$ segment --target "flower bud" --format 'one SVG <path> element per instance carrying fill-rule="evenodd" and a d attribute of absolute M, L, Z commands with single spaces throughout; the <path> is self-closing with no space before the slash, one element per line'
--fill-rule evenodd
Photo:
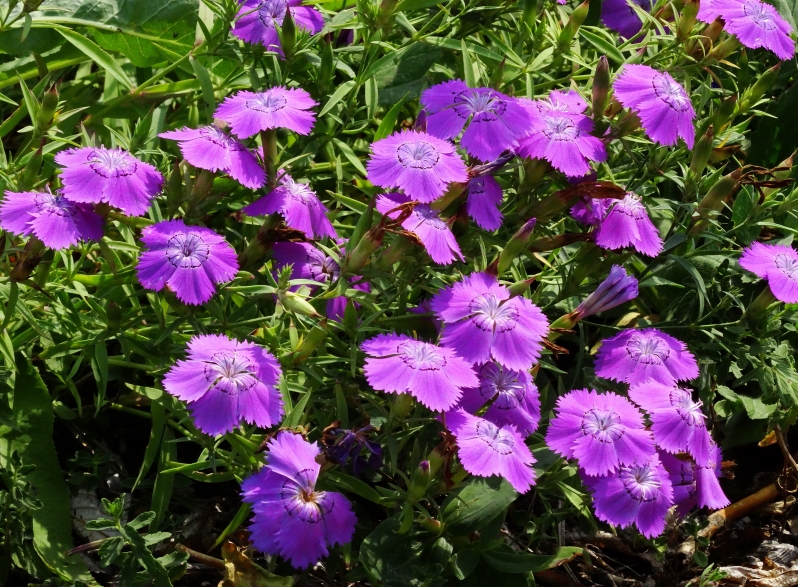
<path fill-rule="evenodd" d="M 536 218 L 532 218 L 523 225 L 517 231 L 494 261 L 486 268 L 486 272 L 495 275 L 501 275 L 508 269 L 515 258 L 526 249 L 533 233 L 536 222 Z"/>
<path fill-rule="evenodd" d="M 602 55 L 597 64 L 594 76 L 592 90 L 592 108 L 594 120 L 602 118 L 607 107 L 610 85 L 610 73 L 609 64 L 606 56 Z"/>
<path fill-rule="evenodd" d="M 59 95 L 56 88 L 54 86 L 45 92 L 38 112 L 36 116 L 35 127 L 35 134 L 42 137 L 50 127 L 58 105 Z"/>
<path fill-rule="evenodd" d="M 321 344 L 325 339 L 327 335 L 327 319 L 322 319 L 318 325 L 313 327 L 309 333 L 302 338 L 292 356 L 292 365 L 296 366 L 304 363 Z"/>
<path fill-rule="evenodd" d="M 330 87 L 334 76 L 334 55 L 332 42 L 323 42 L 321 54 L 321 62 L 316 85 L 317 95 L 322 96 L 326 95 L 327 91 Z"/>
<path fill-rule="evenodd" d="M 347 250 L 347 255 L 343 261 L 341 271 L 343 275 L 353 275 L 360 271 L 369 261 L 372 254 L 381 246 L 384 236 L 385 230 L 381 224 L 367 231 L 351 251 Z"/>
<path fill-rule="evenodd" d="M 289 290 L 280 288 L 277 292 L 278 299 L 281 305 L 288 310 L 295 313 L 311 317 L 320 317 L 313 306 L 301 296 Z"/>
<path fill-rule="evenodd" d="M 432 474 L 429 460 L 425 460 L 420 462 L 413 474 L 407 493 L 407 501 L 410 503 L 415 503 L 422 499 L 432 478 Z"/>
<path fill-rule="evenodd" d="M 284 18 L 280 30 L 280 41 L 286 60 L 290 60 L 293 56 L 296 45 L 296 27 L 291 10 L 286 9 Z"/>
<path fill-rule="evenodd" d="M 741 114 L 752 108 L 773 85 L 777 79 L 781 65 L 781 61 L 760 76 L 756 83 L 745 91 L 742 95 L 739 107 L 739 113 Z"/>
<path fill-rule="evenodd" d="M 710 125 L 704 135 L 700 137 L 694 148 L 689 168 L 689 173 L 697 180 L 703 172 L 711 155 L 714 137 L 714 133 L 713 126 Z"/>
<path fill-rule="evenodd" d="M 714 116 L 712 121 L 715 133 L 717 134 L 723 127 L 728 122 L 732 119 L 737 107 L 737 95 L 732 95 L 721 102 Z"/>
<path fill-rule="evenodd" d="M 677 31 L 677 41 L 682 42 L 689 38 L 696 21 L 697 14 L 699 9 L 699 4 L 698 0 L 688 0 L 685 5 L 681 13 L 681 16 Z"/>
<path fill-rule="evenodd" d="M 20 190 L 24 191 L 32 188 L 36 183 L 43 160 L 43 148 L 40 146 L 31 156 L 26 166 L 18 183 Z"/>
<path fill-rule="evenodd" d="M 712 217 L 714 217 L 721 208 L 724 200 L 736 190 L 739 184 L 739 180 L 741 173 L 739 169 L 731 173 L 722 177 L 711 187 L 709 191 L 699 203 L 693 217 L 693 225 L 688 231 L 688 236 L 694 236 L 699 233 L 708 226 Z"/>
<path fill-rule="evenodd" d="M 736 37 L 730 36 L 713 48 L 703 61 L 721 61 L 725 59 L 741 46 L 740 42 Z"/>
<path fill-rule="evenodd" d="M 624 268 L 618 265 L 613 265 L 607 278 L 598 286 L 596 290 L 579 305 L 574 313 L 577 320 L 614 308 L 637 297 L 638 293 L 638 281 L 634 276 L 628 275 Z"/>
<path fill-rule="evenodd" d="M 589 9 L 589 0 L 586 0 L 574 10 L 568 22 L 559 35 L 557 43 L 559 48 L 563 50 L 567 49 L 570 45 L 578 30 L 588 15 Z"/>

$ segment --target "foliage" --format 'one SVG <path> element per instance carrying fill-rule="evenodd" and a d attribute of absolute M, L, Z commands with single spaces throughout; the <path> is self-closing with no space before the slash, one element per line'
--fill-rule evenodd
<path fill-rule="evenodd" d="M 110 518 L 89 523 L 86 530 L 113 530 L 93 557 L 121 585 L 169 585 L 185 568 L 186 556 L 177 550 L 154 555 L 153 546 L 182 540 L 191 507 L 213 495 L 221 514 L 214 549 L 228 538 L 239 539 L 251 511 L 238 500 L 238 483 L 263 465 L 262 444 L 275 433 L 248 424 L 214 439 L 197 430 L 184 403 L 163 391 L 162 379 L 195 334 L 218 333 L 263 345 L 280 360 L 285 417 L 280 427 L 305 432 L 313 442 L 335 421 L 344 429 L 372 425 L 384 456 L 381 468 L 360 475 L 327 462 L 320 487 L 345 493 L 359 520 L 352 544 L 334 548 L 321 571 L 339 582 L 367 581 L 374 585 L 531 585 L 535 574 L 580 556 L 581 550 L 557 545 L 561 521 L 590 530 L 597 527 L 575 465 L 558 458 L 543 443 L 544 427 L 529 439 L 538 480 L 531 492 L 520 497 L 503 479 L 470 477 L 449 455 L 441 455 L 440 423 L 423 405 L 372 390 L 363 376 L 361 342 L 383 331 L 436 336 L 430 315 L 411 312 L 441 288 L 502 258 L 500 279 L 519 288 L 553 320 L 573 310 L 616 263 L 638 278 L 641 293 L 630 305 L 581 321 L 546 351 L 535 374 L 546 422 L 558 396 L 577 388 L 618 389 L 596 378 L 592 361 L 599 341 L 626 327 L 654 325 L 686 342 L 700 363 L 701 375 L 694 383 L 716 440 L 726 449 L 760 441 L 777 423 L 786 431 L 798 416 L 796 304 L 778 304 L 754 317 L 746 312 L 766 285 L 736 264 L 741 249 L 757 239 L 790 244 L 798 228 L 798 193 L 789 180 L 795 143 L 795 60 L 780 65 L 768 51 L 741 49 L 724 60 L 701 48 L 701 23 L 684 29 L 685 3 L 657 1 L 637 38 L 625 41 L 599 24 L 600 1 L 581 7 L 542 1 L 319 0 L 327 24 L 316 36 L 287 23 L 280 29 L 286 59 L 229 35 L 239 7 L 235 0 L 46 0 L 42 3 L 10 1 L 0 12 L 0 192 L 59 186 L 55 153 L 72 146 L 120 146 L 155 166 L 168 178 L 163 193 L 143 218 L 131 218 L 107 209 L 104 239 L 60 251 L 31 252 L 24 239 L 4 231 L 0 245 L 0 353 L 5 368 L 0 379 L 0 578 L 94 582 L 82 558 L 63 554 L 74 547 L 68 500 L 80 490 L 99 494 Z M 263 221 L 240 211 L 259 196 L 221 173 L 214 177 L 206 199 L 195 203 L 201 173 L 182 159 L 174 142 L 157 138 L 162 131 L 211 124 L 216 106 L 237 90 L 289 85 L 305 88 L 319 104 L 311 135 L 277 132 L 279 166 L 313 186 L 350 253 L 380 220 L 371 203 L 380 190 L 365 180 L 370 143 L 415 122 L 421 90 L 453 77 L 531 99 L 568 87 L 600 100 L 602 88 L 594 82 L 599 57 L 606 56 L 614 77 L 623 64 L 640 63 L 670 71 L 687 89 L 696 110 L 697 150 L 653 144 L 642 132 L 625 133 L 617 107 L 591 113 L 599 130 L 615 133 L 596 177 L 642 195 L 666 245 L 657 258 L 598 249 L 557 198 L 570 185 L 563 176 L 516 158 L 496 174 L 504 190 L 504 225 L 492 234 L 468 222 L 460 196 L 442 204 L 467 261 L 447 267 L 432 264 L 422 248 L 391 232 L 358 273 L 372 291 L 355 288 L 358 279 L 344 277 L 312 292 L 302 280 L 290 284 L 312 308 L 274 296 L 285 285 L 268 254 L 243 269 L 204 306 L 185 306 L 170 292 L 144 290 L 135 276 L 142 227 L 177 216 L 218 231 L 239 252 L 256 250 Z M 319 319 L 328 299 L 343 294 L 348 300 L 342 321 Z M 513 236 L 532 217 L 538 218 L 532 240 L 502 256 Z M 270 581 L 296 572 L 275 556 L 259 562 Z M 347 251 L 328 240 L 324 251 L 342 263 Z M 442 461 L 429 479 L 418 473 L 421 461 Z M 128 523 L 122 493 L 130 493 L 137 516 Z M 11 272 L 27 260 L 36 268 L 12 280 Z M 798 9 L 782 0 L 779 11 L 795 20 Z M 700 584 L 719 578 L 708 566 Z"/>

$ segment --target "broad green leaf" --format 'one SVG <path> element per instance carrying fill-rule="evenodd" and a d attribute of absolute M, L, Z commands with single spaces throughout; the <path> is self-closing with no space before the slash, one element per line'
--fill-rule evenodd
<path fill-rule="evenodd" d="M 408 98 L 415 98 L 419 97 L 424 86 L 430 83 L 427 76 L 429 70 L 435 63 L 440 61 L 443 53 L 440 49 L 426 43 L 416 42 L 403 52 L 397 52 L 389 55 L 386 61 L 380 60 L 381 68 L 374 73 L 379 91 L 379 104 L 384 105 L 393 105 L 404 96 Z"/>
<path fill-rule="evenodd" d="M 63 27 L 57 27 L 56 30 L 71 44 L 104 69 L 122 85 L 128 91 L 132 90 L 134 84 L 113 57 L 85 36 Z"/>
<path fill-rule="evenodd" d="M 75 555 L 68 557 L 64 554 L 73 548 L 70 497 L 58 459 L 53 439 L 53 423 L 52 400 L 35 367 L 23 354 L 16 354 L 17 371 L 13 395 L 13 420 L 21 432 L 12 439 L 0 437 L 0 466 L 7 467 L 12 453 L 16 451 L 24 464 L 36 466 L 26 477 L 36 490 L 36 496 L 44 507 L 33 511 L 33 541 L 36 551 L 48 567 L 65 580 L 72 582 L 80 580 L 91 584 L 95 583 L 81 559 Z"/>
<path fill-rule="evenodd" d="M 497 475 L 487 478 L 474 478 L 462 486 L 453 490 L 442 505 L 441 516 L 448 533 L 457 536 L 467 535 L 479 530 L 506 510 L 509 505 L 516 499 L 517 493 L 507 481 Z"/>

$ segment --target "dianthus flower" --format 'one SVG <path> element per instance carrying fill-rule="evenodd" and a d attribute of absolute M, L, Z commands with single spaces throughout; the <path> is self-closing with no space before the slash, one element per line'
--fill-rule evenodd
<path fill-rule="evenodd" d="M 668 475 L 656 455 L 651 455 L 641 462 L 621 467 L 618 473 L 603 477 L 583 477 L 584 482 L 593 495 L 594 509 L 597 518 L 615 526 L 626 527 L 634 523 L 645 537 L 652 538 L 661 534 L 665 527 L 665 520 L 668 509 L 673 505 L 673 489 Z"/>
<path fill-rule="evenodd" d="M 548 322 L 538 307 L 523 297 L 511 297 L 509 288 L 499 284 L 494 277 L 485 273 L 473 273 L 454 285 L 441 290 L 432 300 L 432 309 L 444 323 L 442 342 L 444 346 L 453 348 L 462 357 L 472 364 L 481 364 L 493 360 L 504 367 L 518 371 L 530 369 L 540 356 L 542 341 L 548 331 Z"/>
<path fill-rule="evenodd" d="M 283 174 L 277 187 L 268 194 L 260 198 L 243 209 L 244 213 L 255 216 L 278 213 L 282 215 L 287 225 L 302 232 L 310 239 L 320 239 L 326 237 L 337 237 L 336 232 L 326 215 L 328 211 L 326 207 L 319 199 L 314 191 L 306 184 L 295 182 L 288 174 Z"/>
<path fill-rule="evenodd" d="M 646 208 L 642 203 L 640 197 L 630 192 L 622 200 L 614 201 L 604 219 L 600 222 L 596 237 L 596 244 L 603 248 L 612 250 L 631 246 L 641 254 L 652 257 L 657 256 L 663 248 L 663 242 L 656 228 L 649 217 Z"/>
<path fill-rule="evenodd" d="M 516 152 L 523 157 L 545 159 L 556 169 L 571 177 L 583 176 L 590 171 L 589 161 L 600 162 L 606 160 L 606 150 L 603 143 L 591 134 L 593 130 L 593 121 L 586 116 L 573 112 L 575 101 L 570 103 L 571 95 L 564 93 L 547 101 L 538 101 L 529 108 L 533 115 L 525 137 L 521 139 Z"/>
<path fill-rule="evenodd" d="M 391 393 L 409 393 L 425 406 L 434 411 L 445 411 L 454 407 L 461 396 L 463 388 L 478 386 L 479 381 L 472 367 L 451 349 L 416 340 L 406 335 L 392 334 L 381 334 L 362 343 L 360 348 L 367 356 L 364 367 L 364 372 L 368 382 L 374 389 Z"/>
<path fill-rule="evenodd" d="M 651 379 L 668 386 L 676 382 L 695 379 L 700 374 L 694 357 L 683 342 L 655 328 L 644 329 L 626 329 L 614 336 L 603 341 L 596 358 L 596 374 L 600 377 L 633 385 Z"/>
<path fill-rule="evenodd" d="M 654 141 L 667 146 L 675 146 L 680 136 L 689 149 L 693 148 L 695 133 L 693 122 L 695 114 L 691 101 L 684 88 L 667 73 L 658 71 L 649 66 L 627 63 L 613 85 L 615 97 L 623 106 L 636 112 L 648 136 Z"/>
<path fill-rule="evenodd" d="M 601 7 L 601 19 L 603 24 L 608 28 L 616 32 L 625 38 L 629 39 L 634 37 L 640 30 L 642 26 L 642 21 L 638 15 L 626 0 L 603 0 Z M 649 12 L 653 5 L 652 0 L 631 0 L 638 6 Z"/>
<path fill-rule="evenodd" d="M 572 391 L 558 398 L 555 409 L 557 415 L 551 420 L 546 437 L 546 443 L 555 452 L 566 458 L 576 458 L 581 468 L 589 475 L 605 475 L 617 471 L 619 467 L 633 464 L 637 459 L 642 462 L 656 454 L 651 432 L 646 431 L 642 413 L 628 399 L 611 392 L 600 394 L 593 390 L 581 389 Z"/>
<path fill-rule="evenodd" d="M 252 545 L 259 551 L 287 559 L 294 568 L 303 569 L 316 563 L 328 554 L 331 546 L 350 542 L 354 533 L 356 520 L 349 500 L 340 493 L 315 489 L 321 467 L 315 460 L 320 452 L 318 444 L 309 442 L 289 431 L 281 431 L 269 444 L 266 466 L 242 482 L 242 500 L 253 505 L 254 516 L 250 528 Z"/>
<path fill-rule="evenodd" d="M 513 425 L 508 424 L 500 427 L 485 419 L 469 414 L 462 410 L 446 413 L 446 425 L 455 437 L 460 461 L 464 469 L 470 474 L 482 477 L 502 476 L 520 493 L 526 493 L 535 482 L 535 473 L 531 465 L 536 462 L 524 440 Z"/>
<path fill-rule="evenodd" d="M 628 392 L 629 399 L 648 412 L 655 443 L 661 448 L 672 453 L 686 452 L 693 457 L 698 464 L 706 466 L 710 458 L 710 449 L 713 443 L 705 424 L 705 417 L 701 410 L 701 403 L 693 401 L 691 392 L 671 385 L 663 385 L 654 381 L 646 381 L 631 386 Z"/>
<path fill-rule="evenodd" d="M 99 241 L 103 235 L 103 219 L 86 205 L 73 203 L 67 199 L 59 192 L 53 194 L 49 192 L 5 192 L 5 197 L 0 205 L 0 227 L 9 232 L 25 236 L 34 235 L 46 246 L 56 250 L 64 249 L 74 245 L 79 241 Z"/>
<path fill-rule="evenodd" d="M 685 515 L 695 506 L 709 508 L 713 510 L 721 509 L 730 503 L 719 484 L 719 480 L 721 464 L 721 452 L 718 446 L 714 444 L 710 447 L 710 459 L 705 466 L 699 467 L 687 457 L 682 458 L 659 450 L 659 457 L 670 478 L 673 487 L 674 497 L 674 502 L 680 515 Z"/>
<path fill-rule="evenodd" d="M 196 335 L 188 342 L 188 360 L 179 360 L 167 373 L 163 380 L 164 390 L 187 403 L 195 424 L 200 430 L 212 436 L 232 431 L 243 421 L 265 428 L 278 424 L 283 413 L 283 403 L 277 386 L 282 372 L 275 357 L 260 346 L 247 342 L 240 342 L 222 335 Z"/>
<path fill-rule="evenodd" d="M 528 111 L 515 99 L 490 88 L 469 88 L 462 80 L 452 80 L 430 87 L 422 93 L 420 101 L 427 115 L 426 124 L 428 133 L 442 139 L 452 139 L 458 136 L 465 128 L 460 143 L 468 154 L 483 161 L 489 161 L 498 157 L 503 152 L 516 146 L 521 134 L 531 121 Z"/>
<path fill-rule="evenodd" d="M 452 143 L 423 132 L 407 130 L 393 134 L 371 144 L 372 153 L 367 165 L 367 179 L 374 184 L 387 189 L 400 187 L 411 199 L 426 203 L 430 203 L 444 194 L 451 182 L 468 182 L 468 173 L 465 163 Z"/>
<path fill-rule="evenodd" d="M 798 303 L 798 253 L 791 246 L 755 242 L 745 249 L 739 261 L 741 267 L 766 280 L 771 291 L 778 300 L 787 303 Z"/>
<path fill-rule="evenodd" d="M 528 372 L 505 369 L 493 362 L 488 362 L 478 370 L 479 383 L 478 387 L 464 389 L 459 407 L 473 414 L 492 401 L 483 417 L 499 426 L 510 424 L 516 427 L 521 434 L 528 437 L 537 430 L 540 419 L 540 399 L 538 390 Z"/>
<path fill-rule="evenodd" d="M 525 104 L 534 108 L 533 113 L 550 114 L 569 114 L 578 115 L 583 114 L 587 107 L 587 103 L 576 90 L 552 90 L 546 98 L 528 102 Z"/>
<path fill-rule="evenodd" d="M 160 192 L 164 179 L 154 166 L 139 160 L 128 152 L 118 148 L 86 147 L 65 150 L 55 155 L 55 162 L 64 167 L 60 176 L 63 184 L 62 195 L 72 202 L 81 203 L 106 203 L 119 209 L 126 215 L 137 216 L 144 214 L 147 210 L 153 197 Z"/>
<path fill-rule="evenodd" d="M 255 155 L 241 143 L 214 125 L 210 125 L 197 129 L 186 128 L 161 133 L 158 137 L 178 141 L 182 155 L 194 167 L 214 172 L 221 170 L 246 187 L 252 189 L 256 189 L 264 185 L 266 178 L 264 169 L 259 164 Z"/>
<path fill-rule="evenodd" d="M 157 223 L 143 229 L 141 239 L 146 248 L 139 258 L 137 269 L 138 278 L 143 287 L 159 292 L 166 286 L 175 293 L 177 298 L 187 304 L 198 305 L 205 303 L 213 296 L 216 284 L 232 280 L 238 270 L 237 256 L 233 248 L 219 234 L 208 228 L 197 226 L 188 226 L 181 220 L 171 220 Z"/>
<path fill-rule="evenodd" d="M 738 38 L 743 46 L 753 49 L 763 47 L 773 52 L 778 57 L 783 60 L 792 58 L 795 53 L 795 42 L 790 36 L 792 30 L 789 24 L 782 18 L 774 7 L 759 0 L 709 0 L 700 6 L 697 19 L 709 24 L 719 17 L 723 20 L 725 30 Z"/>
<path fill-rule="evenodd" d="M 378 469 L 382 461 L 382 448 L 378 443 L 368 439 L 369 435 L 377 430 L 370 425 L 357 429 L 344 429 L 339 427 L 337 422 L 323 431 L 323 442 L 328 459 L 344 466 L 348 460 L 352 471 L 357 476 L 368 468 Z"/>
<path fill-rule="evenodd" d="M 415 234 L 421 242 L 432 260 L 437 264 L 448 265 L 457 259 L 464 260 L 463 256 L 454 235 L 446 221 L 442 220 L 436 211 L 425 204 L 417 204 L 407 218 L 401 224 L 404 229 Z M 399 205 L 411 201 L 406 195 L 398 193 L 380 195 L 376 201 L 376 209 L 382 214 L 394 218 L 399 217 L 400 211 L 388 213 Z"/>
<path fill-rule="evenodd" d="M 318 249 L 307 243 L 278 242 L 271 247 L 276 263 L 274 268 L 279 269 L 288 265 L 292 265 L 291 279 L 309 279 L 323 283 L 334 282 L 338 280 L 340 273 L 339 263 L 334 259 Z M 347 299 L 344 295 L 327 300 L 326 311 L 326 317 L 340 321 L 343 317 Z M 353 288 L 366 292 L 371 291 L 368 283 L 354 284 Z M 354 276 L 353 280 L 361 279 Z"/>
<path fill-rule="evenodd" d="M 589 198 L 585 197 L 578 200 L 573 206 L 570 211 L 573 218 L 580 223 L 590 226 L 600 225 L 610 207 L 615 200 L 608 198 Z"/>
<path fill-rule="evenodd" d="M 235 135 L 243 139 L 256 135 L 261 131 L 279 128 L 285 128 L 303 135 L 309 134 L 315 122 L 315 115 L 310 109 L 317 104 L 306 91 L 300 88 L 288 88 L 277 86 L 258 93 L 247 91 L 241 91 L 225 99 L 216 109 L 214 116 L 227 122 Z"/>
<path fill-rule="evenodd" d="M 607 278 L 597 287 L 595 291 L 580 304 L 575 311 L 576 316 L 580 319 L 593 315 L 618 306 L 637 297 L 638 293 L 638 282 L 636 278 L 627 274 L 626 270 L 621 266 L 613 265 Z"/>
<path fill-rule="evenodd" d="M 277 26 L 281 26 L 288 10 L 296 26 L 307 31 L 311 34 L 318 34 L 324 26 L 323 16 L 314 8 L 309 6 L 300 6 L 302 0 L 245 0 L 242 4 L 231 32 L 235 36 L 246 42 L 261 44 L 268 50 L 284 55 L 277 30 Z"/>
<path fill-rule="evenodd" d="M 497 230 L 501 226 L 503 217 L 500 208 L 503 197 L 503 190 L 497 181 L 492 176 L 480 176 L 469 180 L 467 190 L 466 211 L 469 216 L 479 227 L 489 231 Z"/>

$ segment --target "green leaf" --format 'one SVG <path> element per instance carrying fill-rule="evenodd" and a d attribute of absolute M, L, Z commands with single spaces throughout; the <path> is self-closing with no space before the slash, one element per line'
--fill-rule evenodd
<path fill-rule="evenodd" d="M 65 39 L 93 61 L 102 67 L 126 89 L 129 91 L 135 86 L 112 56 L 107 53 L 100 47 L 86 37 L 66 28 L 60 27 L 54 27 Z"/>
<path fill-rule="evenodd" d="M 521 573 L 538 572 L 559 566 L 581 555 L 583 549 L 574 547 L 561 547 L 552 555 L 537 555 L 512 551 L 508 547 L 497 550 L 482 553 L 482 558 L 492 567 L 500 571 L 514 574 Z"/>
<path fill-rule="evenodd" d="M 600 53 L 605 55 L 610 59 L 620 65 L 624 63 L 625 59 L 615 45 L 615 42 L 604 30 L 597 27 L 585 26 L 581 26 L 578 32 L 579 38 L 583 38 L 596 48 Z"/>
<path fill-rule="evenodd" d="M 171 587 L 172 585 L 167 571 L 155 558 L 149 549 L 143 537 L 130 524 L 126 524 L 120 527 L 120 534 L 130 546 L 133 554 L 144 569 L 150 579 L 153 580 L 156 587 Z"/>
<path fill-rule="evenodd" d="M 373 71 L 379 90 L 379 104 L 384 105 L 392 105 L 405 96 L 410 99 L 419 97 L 424 86 L 429 83 L 427 75 L 431 67 L 442 59 L 443 51 L 427 43 L 417 42 L 411 45 L 405 51 L 395 52 L 378 61 L 379 69 Z"/>
<path fill-rule="evenodd" d="M 159 462 L 159 471 L 153 489 L 151 508 L 156 515 L 150 526 L 150 531 L 155 531 L 164 517 L 170 501 L 172 493 L 175 473 L 167 473 L 165 472 L 169 467 L 168 463 L 177 458 L 177 445 L 170 441 L 174 439 L 174 434 L 171 428 L 167 427 L 164 430 Z"/>
<path fill-rule="evenodd" d="M 384 500 L 377 491 L 367 484 L 359 479 L 332 469 L 327 474 L 327 479 L 334 484 L 347 491 L 353 493 L 377 504 L 383 504 Z"/>
<path fill-rule="evenodd" d="M 141 467 L 138 475 L 131 491 L 135 489 L 149 470 L 158 455 L 160 448 L 166 421 L 166 413 L 162 404 L 157 401 L 153 401 L 150 408 L 152 419 L 152 426 L 149 440 Z"/>
<path fill-rule="evenodd" d="M 461 51 L 464 75 L 464 80 L 467 85 L 472 88 L 477 86 L 477 82 L 474 70 L 474 65 L 471 59 L 466 43 L 465 39 L 461 39 Z"/>
<path fill-rule="evenodd" d="M 367 173 L 366 169 L 360 160 L 348 144 L 338 139 L 333 139 L 333 141 L 341 152 L 352 165 L 365 177 Z"/>
<path fill-rule="evenodd" d="M 404 0 L 396 6 L 396 11 L 409 12 L 409 11 L 418 10 L 429 8 L 444 3 L 440 0 Z"/>
<path fill-rule="evenodd" d="M 406 95 L 404 95 L 386 113 L 381 122 L 374 136 L 374 141 L 376 141 L 386 137 L 392 133 L 405 101 Z"/>
<path fill-rule="evenodd" d="M 319 113 L 319 118 L 325 115 L 349 93 L 356 85 L 356 80 L 350 80 L 340 85 L 330 97 L 325 105 Z"/>
<path fill-rule="evenodd" d="M 474 478 L 464 485 L 453 490 L 442 506 L 441 517 L 449 534 L 457 536 L 468 535 L 479 530 L 505 511 L 516 498 L 517 493 L 507 481 L 497 475 L 487 478 Z"/>
<path fill-rule="evenodd" d="M 12 439 L 0 436 L 0 466 L 8 468 L 10 456 L 15 450 L 25 465 L 35 465 L 35 469 L 25 477 L 37 491 L 36 495 L 43 507 L 32 512 L 33 524 L 33 542 L 35 549 L 48 568 L 64 579 L 73 583 L 78 580 L 91 584 L 95 584 L 85 565 L 77 555 L 67 557 L 65 553 L 72 549 L 72 522 L 69 493 L 59 463 L 53 439 L 53 423 L 52 400 L 37 371 L 30 361 L 23 354 L 16 354 L 17 373 L 13 393 L 13 419 L 21 432 Z"/>

